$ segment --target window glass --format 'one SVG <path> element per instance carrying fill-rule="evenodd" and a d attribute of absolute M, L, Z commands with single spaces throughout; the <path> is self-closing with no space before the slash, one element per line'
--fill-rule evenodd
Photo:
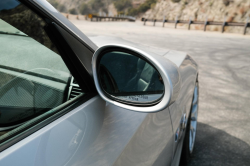
<path fill-rule="evenodd" d="M 51 41 L 44 30 L 46 24 L 43 19 L 42 19 L 17 0 L 1 0 L 0 3 L 0 81 L 0 136 L 11 129 L 24 123 L 58 106 L 71 98 L 72 98 L 71 93 L 72 89 L 77 89 L 79 93 L 74 93 L 74 97 L 80 94 L 79 86 L 76 84 L 61 57 L 58 53 L 56 48 Z M 78 89 L 73 87 L 73 86 L 78 87 Z"/>

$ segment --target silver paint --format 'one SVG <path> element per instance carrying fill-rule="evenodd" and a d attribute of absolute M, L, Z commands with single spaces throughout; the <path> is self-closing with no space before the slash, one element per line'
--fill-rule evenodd
<path fill-rule="evenodd" d="M 104 100 L 117 106 L 123 108 L 130 110 L 142 112 L 155 112 L 160 111 L 164 109 L 169 105 L 173 103 L 178 96 L 180 89 L 180 80 L 178 68 L 176 65 L 164 57 L 154 53 L 143 51 L 146 49 L 133 47 L 127 45 L 123 45 L 114 43 L 112 44 L 108 44 L 101 47 L 94 53 L 92 61 L 92 70 L 96 88 L 99 94 Z M 124 48 L 132 51 L 137 53 L 142 56 L 152 64 L 160 74 L 162 78 L 164 85 L 164 94 L 161 101 L 157 104 L 152 106 L 145 107 L 133 106 L 128 105 L 109 99 L 105 94 L 99 84 L 98 78 L 97 67 L 96 65 L 98 57 L 102 51 L 111 48 Z"/>
<path fill-rule="evenodd" d="M 118 107 L 112 104 L 107 103 L 98 96 L 91 99 L 80 106 L 41 129 L 0 153 L 0 165 L 6 165 L 17 166 L 21 165 L 30 166 L 55 166 L 68 165 L 113 166 L 141 165 L 145 166 L 150 165 L 160 166 L 171 165 L 178 165 L 184 137 L 175 143 L 174 138 L 175 129 L 180 125 L 180 120 L 184 112 L 188 116 L 190 112 L 191 101 L 197 72 L 197 65 L 190 57 L 183 53 L 166 50 L 163 51 L 151 48 L 143 48 L 143 50 L 151 50 L 144 52 L 154 64 L 161 67 L 160 69 L 165 76 L 164 84 L 169 84 L 173 92 L 168 92 L 169 101 L 175 99 L 171 106 L 159 112 L 152 113 L 136 112 Z M 98 47 L 63 16 L 44 0 L 30 0 L 40 7 L 59 21 L 66 27 L 94 50 Z M 172 70 L 179 75 L 166 75 L 166 71 Z M 64 37 L 70 41 L 70 35 L 65 33 Z M 88 57 L 86 63 L 92 64 Z M 129 43 L 134 47 L 137 45 Z M 173 91 L 179 93 L 175 95 Z M 76 50 L 80 48 L 73 48 Z M 146 111 L 151 112 L 151 110 Z"/>
<path fill-rule="evenodd" d="M 83 104 L 79 107 L 60 118 L 38 131 L 4 151 L 0 155 L 0 165 L 23 165 L 27 166 L 40 165 L 77 165 L 106 166 L 117 165 L 121 166 L 130 165 L 153 165 L 157 166 L 174 165 L 179 162 L 179 159 L 183 141 L 183 137 L 179 142 L 176 154 L 173 150 L 175 148 L 174 137 L 174 132 L 172 126 L 174 118 L 179 119 L 173 114 L 178 115 L 179 111 L 177 107 L 169 112 L 168 108 L 156 113 L 149 113 L 135 112 L 120 108 L 114 105 L 107 103 L 99 97 L 96 97 Z M 187 63 L 187 56 L 179 67 L 181 74 L 184 78 L 180 80 L 187 80 L 194 75 L 185 75 L 192 65 L 195 72 L 195 65 L 191 63 Z M 182 98 L 180 94 L 177 100 L 185 105 L 187 97 Z M 186 86 L 182 84 L 181 94 L 189 90 L 185 90 L 186 87 L 190 87 L 192 92 L 193 86 Z M 177 105 L 173 103 L 171 107 Z"/>
<path fill-rule="evenodd" d="M 38 166 L 85 165 L 97 166 L 126 165 L 155 165 L 159 166 L 163 165 L 170 164 L 172 157 L 172 146 L 173 136 L 171 123 L 168 108 L 158 113 L 142 113 L 124 110 L 110 104 L 106 104 L 100 97 L 95 97 L 82 105 L 38 131 L 4 151 L 0 153 L 0 165 L 8 165 L 15 166 L 19 165 L 32 166 Z"/>
<path fill-rule="evenodd" d="M 181 89 L 178 97 L 176 101 L 169 108 L 173 127 L 173 131 L 176 132 L 181 125 L 182 117 L 185 113 L 187 118 L 188 118 L 191 111 L 192 100 L 196 81 L 197 73 L 198 66 L 197 65 L 192 58 L 188 55 L 187 55 L 181 64 L 179 68 L 180 73 L 181 77 Z M 182 148 L 183 140 L 185 134 L 185 130 L 180 133 L 180 134 L 182 138 L 179 141 L 175 142 L 173 147 L 174 159 L 172 165 L 177 165 L 179 164 L 180 156 Z"/>

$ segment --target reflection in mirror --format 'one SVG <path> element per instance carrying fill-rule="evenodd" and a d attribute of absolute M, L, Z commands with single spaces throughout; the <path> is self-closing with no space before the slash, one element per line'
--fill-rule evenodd
<path fill-rule="evenodd" d="M 164 86 L 162 78 L 158 72 L 153 66 L 137 56 L 133 55 L 129 53 L 115 51 L 111 51 L 106 53 L 101 57 L 99 65 L 99 76 L 100 84 L 105 92 L 114 97 L 121 100 L 129 101 L 135 103 L 149 103 L 154 102 L 160 99 L 163 95 Z"/>

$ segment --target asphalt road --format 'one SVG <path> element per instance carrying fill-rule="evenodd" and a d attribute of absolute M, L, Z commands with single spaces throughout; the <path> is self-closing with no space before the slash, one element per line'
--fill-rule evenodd
<path fill-rule="evenodd" d="M 215 32 L 189 31 L 185 29 L 174 29 L 173 24 L 163 28 L 159 25 L 153 27 L 152 25 L 144 26 L 142 22 L 92 22 L 72 20 L 72 22 L 88 36 L 103 35 L 122 37 L 124 39 L 138 43 L 148 45 L 153 47 L 166 48 L 186 52 L 192 56 L 199 65 L 200 101 L 198 121 L 199 122 L 193 158 L 188 165 L 191 166 L 204 166 L 213 165 L 233 166 L 237 165 L 244 166 L 250 165 L 250 73 L 250 35 L 243 36 L 240 34 L 223 34 Z"/>

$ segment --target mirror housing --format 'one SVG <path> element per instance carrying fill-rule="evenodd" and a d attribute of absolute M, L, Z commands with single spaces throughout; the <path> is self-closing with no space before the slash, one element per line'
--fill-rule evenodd
<path fill-rule="evenodd" d="M 97 90 L 99 94 L 105 101 L 125 109 L 141 112 L 155 112 L 160 111 L 164 109 L 168 106 L 172 104 L 178 97 L 181 85 L 180 84 L 180 75 L 177 66 L 169 60 L 163 56 L 156 54 L 140 49 L 129 46 L 117 44 L 108 44 L 110 45 L 105 45 L 96 50 L 93 56 L 92 61 L 92 68 L 95 85 Z M 119 52 L 129 53 L 134 56 L 139 57 L 146 61 L 148 64 L 152 65 L 154 69 L 158 72 L 161 77 L 164 87 L 162 96 L 154 102 L 148 103 L 141 103 L 139 104 L 131 102 L 126 101 L 121 98 L 114 98 L 104 90 L 101 84 L 99 71 L 100 59 L 103 56 L 107 53 L 116 51 Z"/>

